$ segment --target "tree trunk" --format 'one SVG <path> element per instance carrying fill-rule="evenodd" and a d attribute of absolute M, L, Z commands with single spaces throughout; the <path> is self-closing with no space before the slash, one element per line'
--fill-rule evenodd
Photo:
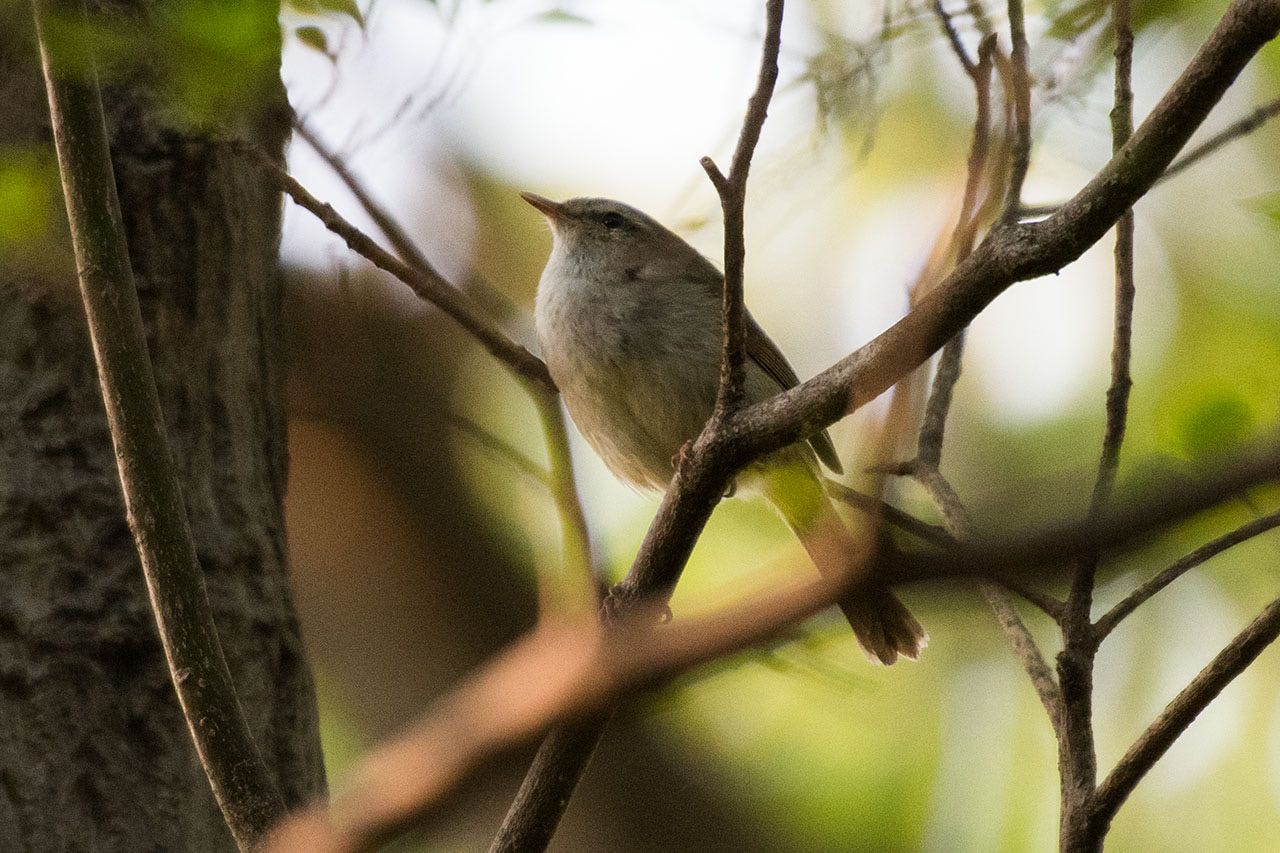
<path fill-rule="evenodd" d="M 65 234 L 54 228 L 39 251 L 0 242 L 0 849 L 222 849 L 234 846 L 198 762 L 166 671 L 128 529 Z M 324 789 L 312 680 L 300 641 L 286 570 L 282 508 L 286 471 L 281 281 L 276 261 L 280 199 L 224 146 L 163 127 L 141 82 L 118 82 L 103 92 L 115 173 L 158 386 L 206 584 L 228 663 L 259 746 L 290 806 Z M 51 140 L 27 6 L 10 4 L 0 15 L 0 157 L 22 145 L 52 164 Z M 271 151 L 280 152 L 287 127 L 264 117 L 246 132 Z"/>

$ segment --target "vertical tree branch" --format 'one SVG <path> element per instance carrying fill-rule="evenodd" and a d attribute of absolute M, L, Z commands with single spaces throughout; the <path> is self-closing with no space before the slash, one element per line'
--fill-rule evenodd
<path fill-rule="evenodd" d="M 1063 625 L 1064 647 L 1057 661 L 1064 708 L 1063 723 L 1059 738 L 1061 789 L 1060 843 L 1064 850 L 1099 850 L 1105 831 L 1094 819 L 1094 800 L 1097 781 L 1097 761 L 1092 720 L 1093 674 L 1098 641 L 1091 619 L 1095 575 L 1100 557 L 1096 553 L 1085 557 L 1074 572 Z M 1106 398 L 1106 425 L 1100 461 L 1090 505 L 1090 518 L 1097 518 L 1105 509 L 1113 488 L 1126 428 L 1131 381 L 1129 372 L 1134 295 L 1133 242 L 1133 213 L 1128 209 L 1118 218 L 1115 251 L 1115 299 L 1111 379 Z M 1113 109 L 1111 115 L 1113 154 L 1123 150 L 1133 133 L 1132 96 L 1132 63 L 1133 41 L 1130 0 L 1112 0 L 1112 14 L 1116 59 Z"/>
<path fill-rule="evenodd" d="M 92 70 L 72 78 L 49 49 L 46 34 L 51 18 L 63 10 L 51 0 L 32 0 L 57 155 L 83 301 L 130 528 L 139 556 L 155 621 L 177 697 L 200 760 L 231 833 L 241 849 L 250 849 L 285 812 L 284 802 L 252 738 L 218 639 L 175 470 L 154 380 L 117 197 L 98 85 Z M 70 7 L 76 16 L 84 16 L 82 2 Z"/>
<path fill-rule="evenodd" d="M 784 0 L 766 0 L 766 22 L 761 61 L 756 87 L 749 100 L 728 176 L 724 176 L 710 157 L 703 157 L 700 162 L 720 197 L 724 222 L 723 354 L 716 406 L 717 418 L 741 409 L 745 393 L 746 315 L 744 295 L 745 229 L 744 225 L 746 186 L 752 158 L 760 136 L 777 81 Z"/>
<path fill-rule="evenodd" d="M 1015 222 L 1020 212 L 1022 190 L 1030 161 L 1031 137 L 1031 81 L 1028 63 L 1028 49 L 1022 0 L 1008 0 L 1008 10 L 1011 44 L 1011 84 L 1014 96 L 1014 117 L 1015 129 L 1010 174 L 1001 221 L 1007 223 Z"/>

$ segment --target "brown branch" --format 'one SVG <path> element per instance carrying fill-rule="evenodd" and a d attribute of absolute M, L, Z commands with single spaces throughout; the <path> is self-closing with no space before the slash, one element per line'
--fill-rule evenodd
<path fill-rule="evenodd" d="M 1097 620 L 1094 627 L 1097 643 L 1109 635 L 1119 623 L 1144 603 L 1184 574 L 1234 546 L 1249 540 L 1280 525 L 1280 511 L 1253 520 L 1203 545 L 1176 561 L 1128 595 Z"/>
<path fill-rule="evenodd" d="M 931 5 L 932 10 L 939 23 L 953 53 L 961 65 L 964 71 L 971 79 L 976 77 L 977 71 L 977 64 L 969 54 L 955 26 L 953 16 L 946 11 L 942 0 L 932 0 Z"/>
<path fill-rule="evenodd" d="M 519 377 L 545 393 L 556 393 L 555 385 L 544 363 L 525 348 L 512 340 L 492 322 L 485 318 L 472 299 L 445 280 L 429 266 L 422 268 L 408 265 L 388 252 L 326 204 L 318 199 L 257 147 L 247 143 L 236 143 L 237 149 L 258 166 L 263 174 L 296 203 L 316 216 L 328 230 L 343 239 L 350 249 L 410 287 L 419 297 L 438 307 L 478 340 L 485 349 Z"/>
<path fill-rule="evenodd" d="M 745 247 L 744 226 L 746 186 L 752 158 L 760 137 L 777 81 L 784 0 L 766 0 L 766 27 L 756 88 L 749 100 L 728 176 L 724 176 L 710 157 L 703 157 L 700 162 L 720 197 L 724 222 L 723 348 L 721 372 L 716 404 L 716 420 L 738 410 L 745 399 L 746 314 L 744 300 L 744 273 Z"/>
<path fill-rule="evenodd" d="M 1064 850 L 1078 845 L 1087 850 L 1105 834 L 1095 826 L 1093 804 L 1097 782 L 1097 758 L 1092 716 L 1097 639 L 1091 616 L 1097 570 L 1102 555 L 1097 551 L 1085 555 L 1074 570 L 1062 625 L 1064 646 L 1057 660 L 1063 712 L 1058 734 L 1061 786 L 1060 843 Z M 1130 373 L 1132 322 L 1135 291 L 1133 253 L 1134 222 L 1132 208 L 1124 210 L 1118 218 L 1114 253 L 1115 285 L 1111 379 L 1106 396 L 1106 422 L 1102 449 L 1089 508 L 1091 518 L 1102 512 L 1111 498 L 1127 424 L 1129 397 L 1132 384 Z M 1114 104 L 1111 114 L 1113 156 L 1123 150 L 1133 134 L 1132 55 L 1134 41 L 1129 0 L 1112 0 L 1112 19 L 1115 38 Z"/>
<path fill-rule="evenodd" d="M 1006 197 L 1001 219 L 1005 223 L 1016 221 L 1021 209 L 1021 193 L 1030 162 L 1031 138 L 1031 80 L 1028 64 L 1028 49 L 1022 0 L 1007 0 L 1011 45 L 1010 58 L 1011 82 L 1014 98 L 1014 142 L 1009 180 L 1006 189 Z"/>
<path fill-rule="evenodd" d="M 82 298 L 127 515 L 172 683 L 201 764 L 232 837 L 242 850 L 251 850 L 286 812 L 283 798 L 254 741 L 220 643 L 192 536 L 158 397 L 124 231 L 96 74 L 91 70 L 67 71 L 65 57 L 52 53 L 47 36 L 52 21 L 69 12 L 84 24 L 84 4 L 78 0 L 67 7 L 50 0 L 33 0 L 33 10 L 52 128 Z"/>
<path fill-rule="evenodd" d="M 1058 685 L 1051 670 L 1028 629 L 1017 614 L 1007 593 L 1001 585 L 990 581 L 981 581 L 978 587 L 991 608 L 1029 678 L 1056 732 L 1061 726 L 1062 698 Z"/>
<path fill-rule="evenodd" d="M 622 614 L 608 631 L 589 618 L 567 624 L 546 622 L 469 677 L 402 736 L 378 748 L 354 771 L 352 781 L 327 809 L 319 807 L 290 821 L 276 836 L 275 850 L 353 850 L 366 848 L 423 815 L 489 756 L 520 746 L 555 724 L 574 720 L 564 732 L 600 727 L 600 714 L 622 696 L 738 650 L 773 640 L 848 592 L 838 584 L 820 579 L 790 582 L 709 614 L 655 626 L 654 614 L 664 606 L 659 598 Z M 1045 565 L 1068 560 L 1113 528 L 1085 520 L 1076 523 L 1068 540 L 1029 534 L 1019 546 L 967 546 L 980 564 L 984 552 L 997 560 L 1012 550 L 1037 554 L 1021 564 L 1028 575 Z M 1162 482 L 1154 486 L 1145 503 L 1124 507 L 1116 517 L 1132 524 L 1138 539 L 1154 517 L 1173 522 L 1160 498 L 1176 486 Z M 1205 470 L 1205 482 L 1176 485 L 1182 491 L 1206 501 L 1240 484 L 1239 473 L 1224 479 L 1218 465 Z M 1247 468 L 1255 482 L 1280 476 L 1279 444 L 1254 458 Z M 582 747 L 584 739 L 561 735 L 543 746 L 543 753 L 564 755 Z M 862 579 L 848 578 L 850 583 L 900 580 L 892 557 Z M 548 828 L 542 824 L 520 838 L 531 843 L 546 841 Z"/>
<path fill-rule="evenodd" d="M 1142 778 L 1203 710 L 1280 635 L 1280 598 L 1270 604 L 1241 632 L 1174 698 L 1155 721 L 1144 731 L 1098 788 L 1093 801 L 1093 817 L 1099 839 L 1120 807 Z"/>

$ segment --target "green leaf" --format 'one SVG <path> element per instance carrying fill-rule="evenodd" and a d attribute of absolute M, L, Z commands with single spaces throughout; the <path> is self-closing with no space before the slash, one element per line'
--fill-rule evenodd
<path fill-rule="evenodd" d="M 57 172 L 46 153 L 39 150 L 13 147 L 0 147 L 0 246 L 16 244 L 42 236 L 49 228 L 58 186 Z"/>
<path fill-rule="evenodd" d="M 1179 436 L 1183 451 L 1189 456 L 1196 457 L 1216 452 L 1244 440 L 1252 430 L 1255 420 L 1254 413 L 1246 400 L 1234 391 L 1224 389 L 1210 393 L 1198 401 L 1183 417 L 1179 427 Z"/>
<path fill-rule="evenodd" d="M 1245 207 L 1261 214 L 1276 224 L 1280 226 L 1280 192 L 1264 194 L 1247 199 L 1243 203 Z"/>
<path fill-rule="evenodd" d="M 327 36 L 323 30 L 315 26 L 308 25 L 295 28 L 294 34 L 301 43 L 325 55 L 330 56 L 327 43 Z"/>
<path fill-rule="evenodd" d="M 306 15 L 334 14 L 351 18 L 363 31 L 366 22 L 355 0 L 287 0 L 286 7 L 296 12 Z"/>
<path fill-rule="evenodd" d="M 540 23 L 570 24 L 577 25 L 592 25 L 592 20 L 563 9 L 551 9 L 540 14 L 534 17 L 533 20 Z"/>

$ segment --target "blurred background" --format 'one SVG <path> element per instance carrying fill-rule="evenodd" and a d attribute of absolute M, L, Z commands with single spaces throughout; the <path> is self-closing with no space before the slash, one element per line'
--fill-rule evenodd
<path fill-rule="evenodd" d="M 618 197 L 656 216 L 719 262 L 721 234 L 717 201 L 697 162 L 706 153 L 726 165 L 758 64 L 761 4 L 744 0 L 439 0 L 347 0 L 290 9 L 284 75 L 294 109 L 408 230 L 449 281 L 485 281 L 505 297 L 486 304 L 512 334 L 532 347 L 531 302 L 550 236 L 516 192 Z M 559 524 L 547 490 L 477 438 L 474 424 L 540 464 L 546 459 L 535 409 L 511 377 L 450 322 L 349 253 L 307 214 L 287 204 L 283 249 L 290 279 L 292 475 L 287 509 L 299 607 L 319 682 L 330 777 L 338 787 L 358 753 L 404 724 L 484 657 L 534 623 L 537 576 L 553 576 L 561 562 Z M 1057 827 L 1056 749 L 1043 711 L 990 614 L 968 585 L 905 590 L 903 595 L 933 636 L 923 660 L 884 669 L 867 666 L 842 621 L 824 614 L 785 645 L 739 655 L 627 704 L 591 767 L 556 844 L 559 850 L 746 849 L 1054 850 Z M 897 319 L 934 243 L 954 226 L 973 120 L 973 96 L 927 2 L 789 2 L 780 83 L 753 169 L 748 202 L 747 302 L 804 378 L 829 365 Z M 1134 388 L 1121 479 L 1170 470 L 1276 424 L 1280 381 L 1280 121 L 1156 189 L 1138 206 Z M 942 464 L 982 527 L 1006 531 L 1085 510 L 1100 447 L 1111 332 L 1110 238 L 1056 276 L 1014 286 L 973 324 Z M 1115 820 L 1110 850 L 1270 850 L 1280 835 L 1280 656 L 1272 650 L 1226 691 L 1153 770 Z M 1275 592 L 1280 534 L 1239 545 L 1153 599 L 1106 641 L 1099 658 L 1095 711 L 1100 769 L 1109 768 L 1145 724 Z M 1050 204 L 1073 193 L 1109 157 L 1111 70 L 1105 3 L 1052 0 L 1029 4 L 1035 145 L 1025 201 Z M 713 608 L 767 582 L 769 570 L 812 571 L 802 551 L 765 504 L 731 499 L 716 511 L 672 603 L 677 615 Z M 1190 58 L 1226 2 L 1137 2 L 1136 107 L 1140 119 Z M 573 454 L 597 556 L 611 578 L 625 572 L 657 503 L 618 484 L 575 433 Z M 524 770 L 517 761 L 493 767 L 402 849 L 484 849 Z M 1187 523 L 1104 569 L 1097 604 L 1103 609 L 1170 560 L 1278 502 L 1262 492 Z M 1229 93 L 1202 137 L 1280 94 L 1280 52 L 1273 45 Z M 294 140 L 289 167 L 315 193 L 376 234 L 348 192 L 305 142 Z M 833 428 L 847 470 L 858 470 L 883 399 Z M 887 497 L 919 515 L 937 518 L 922 492 L 898 482 Z M 1057 635 L 1037 611 L 1023 612 L 1050 655 Z M 978 38 L 971 15 L 956 19 L 971 52 Z M 986 3 L 992 24 L 1007 33 L 1002 4 Z"/>

